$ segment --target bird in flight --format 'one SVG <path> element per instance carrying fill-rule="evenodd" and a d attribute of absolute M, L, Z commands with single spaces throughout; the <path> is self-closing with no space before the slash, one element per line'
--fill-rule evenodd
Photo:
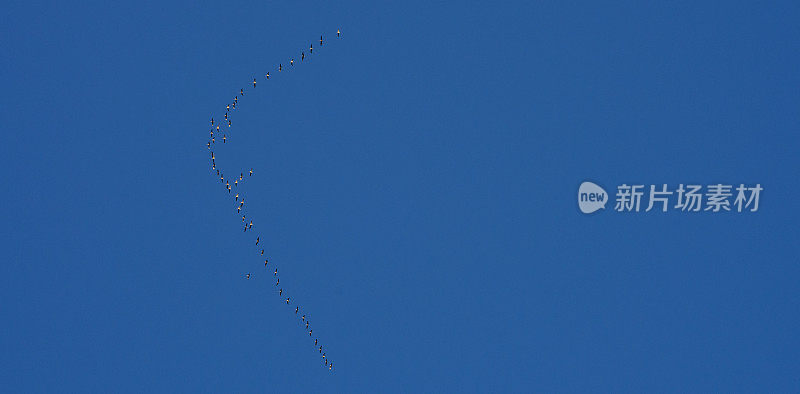
<path fill-rule="evenodd" d="M 260 237 L 257 237 L 256 242 L 256 244 L 257 246 L 260 240 Z M 244 215 L 243 217 L 243 222 L 244 220 Z"/>
<path fill-rule="evenodd" d="M 249 174 L 251 177 L 253 174 L 253 170 L 251 167 Z"/>
<path fill-rule="evenodd" d="M 246 276 L 247 279 L 249 279 L 251 275 L 250 273 L 247 273 Z"/>
<path fill-rule="evenodd" d="M 301 52 L 301 61 L 303 61 L 305 56 L 304 57 L 304 52 Z"/>
<path fill-rule="evenodd" d="M 337 37 L 340 37 L 340 31 L 341 30 L 337 29 Z"/>
<path fill-rule="evenodd" d="M 265 267 L 266 267 L 268 263 L 268 259 L 265 259 Z"/>
<path fill-rule="evenodd" d="M 268 71 L 265 76 L 267 80 L 268 79 L 269 79 L 270 76 Z"/>
<path fill-rule="evenodd" d="M 288 305 L 290 303 L 290 299 L 288 296 L 286 299 L 286 304 Z"/>
<path fill-rule="evenodd" d="M 256 80 L 254 77 L 253 84 L 254 89 L 256 86 Z"/>
<path fill-rule="evenodd" d="M 297 314 L 299 310 L 299 305 L 297 308 L 296 306 L 295 314 Z"/>
<path fill-rule="evenodd" d="M 290 66 L 293 66 L 293 57 L 290 61 Z"/>

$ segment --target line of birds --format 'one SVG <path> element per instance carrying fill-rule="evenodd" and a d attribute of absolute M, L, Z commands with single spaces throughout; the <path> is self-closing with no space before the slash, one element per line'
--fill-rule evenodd
<path fill-rule="evenodd" d="M 227 143 L 228 132 L 232 125 L 231 118 L 232 112 L 236 109 L 240 99 L 245 95 L 244 87 L 237 93 L 231 103 L 226 105 L 226 109 L 222 122 L 211 117 L 211 125 L 210 138 L 207 145 L 211 155 L 211 163 L 212 175 L 214 172 L 234 200 L 237 216 L 241 215 L 243 226 L 243 232 L 253 231 L 254 225 L 253 220 L 243 213 L 245 205 L 244 192 L 240 192 L 239 188 L 246 178 L 244 170 L 237 177 L 229 178 L 217 167 L 214 149 L 217 139 L 221 138 L 223 144 Z M 308 316 L 300 311 L 300 306 L 296 305 L 294 312 L 310 337 L 314 339 L 314 347 L 321 356 L 322 360 L 329 370 L 333 371 L 333 363 L 327 355 L 318 338 L 314 337 Z M 268 258 L 264 258 L 265 272 L 272 272 L 279 297 L 289 306 L 293 300 L 288 295 L 284 295 L 285 291 L 280 285 L 280 280 L 277 267 L 272 270 Z M 260 235 L 255 237 L 255 245 L 260 257 L 264 256 L 265 252 L 263 248 L 259 249 Z M 322 34 L 319 39 L 318 50 L 325 44 L 324 38 Z M 308 47 L 309 57 L 314 53 L 314 43 Z M 307 57 L 305 51 L 301 51 L 300 63 Z M 293 67 L 295 62 L 295 58 L 290 58 L 288 66 Z M 243 276 L 247 279 L 251 279 L 254 275 L 248 272 Z M 283 67 L 280 62 L 276 70 L 282 73 Z M 248 173 L 248 178 L 253 176 L 254 171 L 251 167 Z M 255 77 L 252 82 L 254 90 L 258 84 Z M 266 71 L 265 79 L 270 80 L 270 73 Z M 341 32 L 337 29 L 336 36 L 341 38 Z"/>

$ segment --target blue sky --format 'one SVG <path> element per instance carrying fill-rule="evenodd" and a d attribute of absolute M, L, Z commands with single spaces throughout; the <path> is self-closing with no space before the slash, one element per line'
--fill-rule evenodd
<path fill-rule="evenodd" d="M 0 34 L 1 109 L 5 120 L 0 278 L 0 385 L 10 392 L 390 392 L 799 391 L 798 352 L 798 171 L 800 7 L 796 3 L 688 2 L 648 5 L 639 2 L 399 3 L 347 2 L 209 3 L 160 1 L 132 4 L 6 3 Z M 584 179 L 612 190 L 619 184 L 742 183 L 763 185 L 758 213 L 579 213 L 575 192 Z M 282 284 L 307 312 L 337 369 L 331 375 L 288 306 L 282 303 L 227 195 L 208 167 L 208 123 L 255 75 L 261 83 L 242 100 L 231 139 L 217 159 L 223 169 L 255 169 L 246 200 L 270 259 L 280 267 Z M 337 28 L 343 32 L 301 65 L 266 82 L 262 75 Z"/>

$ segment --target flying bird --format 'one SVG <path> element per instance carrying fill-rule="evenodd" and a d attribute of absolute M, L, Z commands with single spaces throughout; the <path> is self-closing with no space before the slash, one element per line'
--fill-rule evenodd
<path fill-rule="evenodd" d="M 265 259 L 265 267 L 266 267 L 268 263 L 268 259 Z"/>
<path fill-rule="evenodd" d="M 269 79 L 270 76 L 268 71 L 265 76 L 267 80 L 268 79 Z"/>
<path fill-rule="evenodd" d="M 341 30 L 337 29 L 337 37 L 340 37 L 340 31 Z"/>
<path fill-rule="evenodd" d="M 296 306 L 295 314 L 297 314 L 299 310 L 299 305 L 297 308 Z"/>
<path fill-rule="evenodd" d="M 253 83 L 254 89 L 256 86 L 256 80 L 254 77 Z"/>
<path fill-rule="evenodd" d="M 290 66 L 293 66 L 293 57 L 290 61 Z"/>
<path fill-rule="evenodd" d="M 321 34 L 319 42 L 321 47 L 323 44 L 323 37 Z"/>
<path fill-rule="evenodd" d="M 286 304 L 288 305 L 290 303 L 290 299 L 288 296 L 286 299 Z"/>
<path fill-rule="evenodd" d="M 282 289 L 279 289 L 279 296 L 283 295 L 282 294 Z"/>
<path fill-rule="evenodd" d="M 277 267 L 274 271 L 274 275 L 277 276 L 277 270 L 278 272 Z"/>
<path fill-rule="evenodd" d="M 311 44 L 309 50 L 310 50 L 310 54 L 314 53 L 313 52 L 313 44 Z"/>
<path fill-rule="evenodd" d="M 249 173 L 250 176 L 254 175 L 253 174 L 253 170 L 252 167 Z"/>
<path fill-rule="evenodd" d="M 261 237 L 257 237 L 256 241 L 256 245 L 258 245 L 260 238 Z M 243 217 L 243 222 L 244 220 L 244 215 Z"/>
<path fill-rule="evenodd" d="M 303 61 L 305 56 L 304 57 L 304 52 L 301 52 L 301 61 Z"/>
<path fill-rule="evenodd" d="M 249 279 L 251 275 L 250 273 L 247 273 L 246 276 L 247 279 Z"/>

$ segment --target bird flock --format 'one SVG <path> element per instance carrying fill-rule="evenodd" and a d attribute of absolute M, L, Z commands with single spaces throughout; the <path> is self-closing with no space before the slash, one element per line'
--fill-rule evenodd
<path fill-rule="evenodd" d="M 294 306 L 294 313 L 309 336 L 309 341 L 313 339 L 314 349 L 318 351 L 324 364 L 329 370 L 333 372 L 333 363 L 327 355 L 323 346 L 319 340 L 314 334 L 309 319 L 310 315 L 298 304 L 294 302 L 286 290 L 281 286 L 278 267 L 265 256 L 265 252 L 252 217 L 248 216 L 245 207 L 245 195 L 243 185 L 246 179 L 251 179 L 254 175 L 253 167 L 246 171 L 240 171 L 238 177 L 234 172 L 233 177 L 226 176 L 216 163 L 215 149 L 222 148 L 227 142 L 232 126 L 232 116 L 245 95 L 246 89 L 242 87 L 226 107 L 223 119 L 211 117 L 211 124 L 210 137 L 206 147 L 210 150 L 210 159 L 212 175 L 218 178 L 234 202 L 237 217 L 241 217 L 243 232 L 249 232 L 254 233 L 254 241 L 256 253 L 263 259 L 265 273 L 268 278 L 271 273 L 275 283 L 274 288 L 282 303 L 285 302 L 289 307 Z M 290 71 L 296 64 L 303 64 L 307 58 L 319 52 L 326 44 L 325 38 L 322 34 L 315 49 L 316 42 L 312 42 L 306 50 L 301 51 L 298 62 L 294 62 L 296 58 L 290 58 L 286 70 L 281 62 L 275 69 L 279 74 Z M 253 77 L 251 89 L 247 84 L 248 93 L 257 87 L 257 78 Z M 270 73 L 268 70 L 264 75 L 264 82 L 270 80 Z M 249 272 L 243 275 L 248 280 L 255 276 Z M 337 39 L 341 37 L 341 32 L 337 28 L 336 35 Z M 223 145 L 215 145 L 220 141 Z"/>

